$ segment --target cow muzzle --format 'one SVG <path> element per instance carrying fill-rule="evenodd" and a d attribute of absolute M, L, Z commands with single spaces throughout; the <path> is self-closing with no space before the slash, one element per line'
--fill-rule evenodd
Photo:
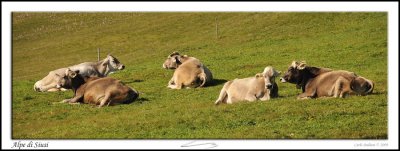
<path fill-rule="evenodd" d="M 125 65 L 122 65 L 117 69 L 122 70 L 125 68 Z"/>
<path fill-rule="evenodd" d="M 34 90 L 37 92 L 41 92 L 41 89 L 35 86 L 34 85 Z"/>
<path fill-rule="evenodd" d="M 268 89 L 272 89 L 273 84 L 272 86 L 272 84 L 267 84 L 266 87 Z"/>
<path fill-rule="evenodd" d="M 283 83 L 288 82 L 282 77 L 281 76 L 280 81 Z"/>
<path fill-rule="evenodd" d="M 41 86 L 40 81 L 39 81 L 35 83 L 34 86 L 34 90 L 37 92 L 41 92 L 40 84 Z"/>

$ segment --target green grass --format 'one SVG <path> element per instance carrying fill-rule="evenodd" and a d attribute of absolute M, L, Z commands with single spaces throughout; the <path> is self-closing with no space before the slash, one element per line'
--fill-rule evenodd
<path fill-rule="evenodd" d="M 19 12 L 12 14 L 12 49 L 12 138 L 17 139 L 73 139 L 78 138 L 185 139 L 189 138 L 208 139 L 382 139 L 388 139 L 387 93 L 387 13 L 172 13 L 29 13 Z M 215 106 L 214 104 L 225 81 L 253 76 L 269 65 L 284 73 L 292 60 L 304 60 L 310 65 L 352 71 L 374 81 L 376 86 L 374 94 L 366 96 L 354 96 L 344 99 L 329 99 L 295 100 L 300 91 L 294 85 L 278 82 L 280 97 L 269 101 Z M 126 69 L 109 76 L 119 79 L 140 92 L 139 100 L 131 104 L 97 108 L 87 104 L 75 105 L 54 103 L 73 96 L 71 91 L 64 92 L 40 93 L 33 91 L 33 84 L 52 70 L 88 61 L 97 61 L 97 48 L 101 48 L 101 56 L 111 53 L 126 65 Z M 175 50 L 200 59 L 213 73 L 215 80 L 213 86 L 195 89 L 171 90 L 166 87 L 174 71 L 162 69 L 161 65 L 169 54 Z M 216 35 L 216 17 L 218 24 L 218 39 Z"/>

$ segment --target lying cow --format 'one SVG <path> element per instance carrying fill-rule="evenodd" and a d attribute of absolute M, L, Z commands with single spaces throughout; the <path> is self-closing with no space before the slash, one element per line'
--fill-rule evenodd
<path fill-rule="evenodd" d="M 139 95 L 137 91 L 125 85 L 119 80 L 109 77 L 100 78 L 98 77 L 84 77 L 77 73 L 81 72 L 79 70 L 73 71 L 67 68 L 65 72 L 65 77 L 67 80 L 63 83 L 58 83 L 61 85 L 66 84 L 70 84 L 74 92 L 74 97 L 70 99 L 63 100 L 62 102 L 67 103 L 76 103 L 81 102 L 91 104 L 99 105 L 99 107 L 106 105 L 111 105 L 124 103 L 124 104 L 133 102 Z"/>
<path fill-rule="evenodd" d="M 71 85 L 64 85 L 62 88 L 59 84 L 58 86 L 57 83 L 63 83 L 63 82 L 65 75 L 65 70 L 68 68 L 75 71 L 75 70 L 79 70 L 79 74 L 83 76 L 105 77 L 110 73 L 118 70 L 122 70 L 126 67 L 123 64 L 118 61 L 118 59 L 110 55 L 106 55 L 108 56 L 104 59 L 100 61 L 96 62 L 86 62 L 76 65 L 65 68 L 58 69 L 53 71 L 50 71 L 48 75 L 34 84 L 34 90 L 40 92 L 65 90 L 67 89 L 71 89 Z"/>
<path fill-rule="evenodd" d="M 203 64 L 197 59 L 193 57 L 189 57 L 186 55 L 181 55 L 177 52 L 175 52 L 168 56 L 167 60 L 163 63 L 163 68 L 168 69 L 173 69 L 175 70 L 173 76 L 169 82 L 168 83 L 168 87 L 172 89 L 181 89 L 181 88 L 185 87 L 189 88 L 202 87 L 210 83 L 213 79 L 211 71 Z"/>
<path fill-rule="evenodd" d="M 372 93 L 374 86 L 373 82 L 363 77 L 357 75 L 353 72 L 346 71 L 342 70 L 334 70 L 326 68 L 322 68 L 314 67 L 307 66 L 305 62 L 301 62 L 293 61 L 288 70 L 280 80 L 282 82 L 287 82 L 291 83 L 296 84 L 297 88 L 301 88 L 303 93 L 299 94 L 297 98 L 302 99 L 324 97 L 338 97 L 343 98 L 348 95 L 353 94 L 364 95 Z"/>
<path fill-rule="evenodd" d="M 278 87 L 275 81 L 275 77 L 279 76 L 280 72 L 276 71 L 273 67 L 267 66 L 262 73 L 258 73 L 255 77 L 251 77 L 242 79 L 235 79 L 231 81 L 226 82 L 222 89 L 218 98 L 215 103 L 217 105 L 223 103 L 231 104 L 235 102 L 242 101 L 246 100 L 251 102 L 254 101 L 259 100 L 263 101 L 268 100 L 271 98 L 278 97 Z"/>

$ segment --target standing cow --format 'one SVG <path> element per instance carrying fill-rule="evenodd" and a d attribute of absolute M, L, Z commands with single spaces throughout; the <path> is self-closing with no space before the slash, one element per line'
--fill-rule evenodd
<path fill-rule="evenodd" d="M 186 55 L 181 55 L 177 52 L 172 52 L 174 53 L 170 54 L 166 60 L 163 65 L 163 68 L 168 69 L 173 69 L 175 70 L 173 76 L 169 82 L 168 83 L 168 87 L 172 89 L 180 89 L 184 87 L 189 88 L 202 87 L 208 84 L 212 81 L 213 77 L 211 71 L 202 63 L 197 59 L 193 57 L 189 57 Z"/>
<path fill-rule="evenodd" d="M 68 68 L 65 72 L 65 78 L 67 79 L 65 83 L 59 83 L 60 85 L 69 84 L 71 85 L 74 92 L 74 97 L 70 99 L 63 100 L 62 102 L 67 103 L 76 103 L 81 102 L 85 103 L 98 105 L 100 107 L 107 105 L 111 105 L 124 103 L 124 104 L 133 102 L 140 95 L 137 91 L 125 85 L 119 80 L 109 77 L 100 78 L 98 77 L 84 77 L 79 74 L 79 70 L 73 71 Z"/>
<path fill-rule="evenodd" d="M 44 92 L 48 91 L 48 92 L 64 90 L 71 89 L 71 85 L 65 85 L 62 87 L 56 83 L 63 83 L 65 80 L 65 70 L 68 68 L 75 71 L 75 70 L 79 70 L 79 74 L 83 76 L 105 77 L 110 73 L 114 72 L 118 70 L 122 70 L 125 68 L 124 64 L 120 63 L 117 58 L 116 58 L 111 55 L 106 55 L 108 56 L 104 59 L 100 61 L 96 62 L 86 62 L 76 65 L 71 66 L 66 68 L 62 68 L 52 71 L 50 71 L 48 75 L 34 84 L 34 90 L 40 92 Z"/>
<path fill-rule="evenodd" d="M 322 97 L 338 97 L 343 98 L 348 95 L 353 94 L 366 95 L 372 93 L 374 86 L 373 82 L 363 77 L 357 75 L 353 72 L 342 70 L 331 70 L 333 69 L 315 67 L 307 66 L 305 62 L 301 62 L 293 61 L 288 70 L 280 80 L 282 82 L 287 82 L 291 83 L 296 84 L 297 88 L 301 88 L 303 93 L 302 93 L 296 98 L 301 99 L 315 98 Z"/>
<path fill-rule="evenodd" d="M 235 102 L 242 101 L 248 101 L 252 102 L 258 100 L 264 101 L 274 97 L 278 97 L 278 87 L 275 81 L 275 77 L 278 77 L 280 74 L 280 72 L 275 70 L 272 66 L 267 66 L 262 73 L 258 73 L 255 77 L 251 77 L 242 79 L 235 79 L 231 81 L 226 82 L 222 89 L 218 98 L 215 103 L 217 105 L 223 103 L 231 104 Z"/>

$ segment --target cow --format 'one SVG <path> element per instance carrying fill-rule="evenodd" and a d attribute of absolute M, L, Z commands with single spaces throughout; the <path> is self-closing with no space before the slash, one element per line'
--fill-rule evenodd
<path fill-rule="evenodd" d="M 173 53 L 169 55 L 163 64 L 163 68 L 167 69 L 171 69 L 175 70 L 173 76 L 169 82 L 167 87 L 173 89 L 180 89 L 184 87 L 189 88 L 203 87 L 210 84 L 212 81 L 213 77 L 211 71 L 202 63 L 201 63 L 199 59 L 185 55 L 180 55 L 179 52 L 173 52 Z"/>
<path fill-rule="evenodd" d="M 65 70 L 68 68 L 72 70 L 79 70 L 79 74 L 83 76 L 105 77 L 109 74 L 118 70 L 122 70 L 126 67 L 125 66 L 124 64 L 120 63 L 118 59 L 111 55 L 106 55 L 108 56 L 104 59 L 100 61 L 96 62 L 86 62 L 68 67 L 66 68 L 62 68 L 54 70 L 49 72 L 47 76 L 42 79 L 38 81 L 34 84 L 34 90 L 39 92 L 43 92 L 64 91 L 72 88 L 71 87 L 70 85 L 64 85 L 62 88 L 59 84 L 58 86 L 57 83 L 63 83 L 65 80 Z"/>
<path fill-rule="evenodd" d="M 269 100 L 272 98 L 278 97 L 278 87 L 275 81 L 275 77 L 278 77 L 281 73 L 270 66 L 267 66 L 262 73 L 259 73 L 252 77 L 241 79 L 235 79 L 231 81 L 226 82 L 223 87 L 218 98 L 215 102 L 215 105 L 219 105 L 221 103 L 225 103 L 230 104 L 241 101 L 247 101 L 252 102 L 258 100 L 264 101 Z"/>
<path fill-rule="evenodd" d="M 66 79 L 64 83 L 59 83 L 59 85 L 67 84 L 71 85 L 74 92 L 74 97 L 70 99 L 66 99 L 61 102 L 66 103 L 79 103 L 81 102 L 89 104 L 94 104 L 99 106 L 97 107 L 102 107 L 106 105 L 124 104 L 131 103 L 139 97 L 139 92 L 125 85 L 119 80 L 109 77 L 102 77 L 104 78 L 96 77 L 84 77 L 79 74 L 80 70 L 73 71 L 68 68 L 65 71 L 65 77 Z"/>
<path fill-rule="evenodd" d="M 305 62 L 293 61 L 289 67 L 286 73 L 280 79 L 281 82 L 288 82 L 296 85 L 297 88 L 302 89 L 302 93 L 297 96 L 297 99 L 307 99 L 312 98 L 327 97 L 344 98 L 350 95 L 364 95 L 371 94 L 374 88 L 374 83 L 370 80 L 358 75 L 353 72 L 348 71 L 344 70 L 334 70 L 327 68 L 323 68 L 317 67 L 307 66 Z"/>

